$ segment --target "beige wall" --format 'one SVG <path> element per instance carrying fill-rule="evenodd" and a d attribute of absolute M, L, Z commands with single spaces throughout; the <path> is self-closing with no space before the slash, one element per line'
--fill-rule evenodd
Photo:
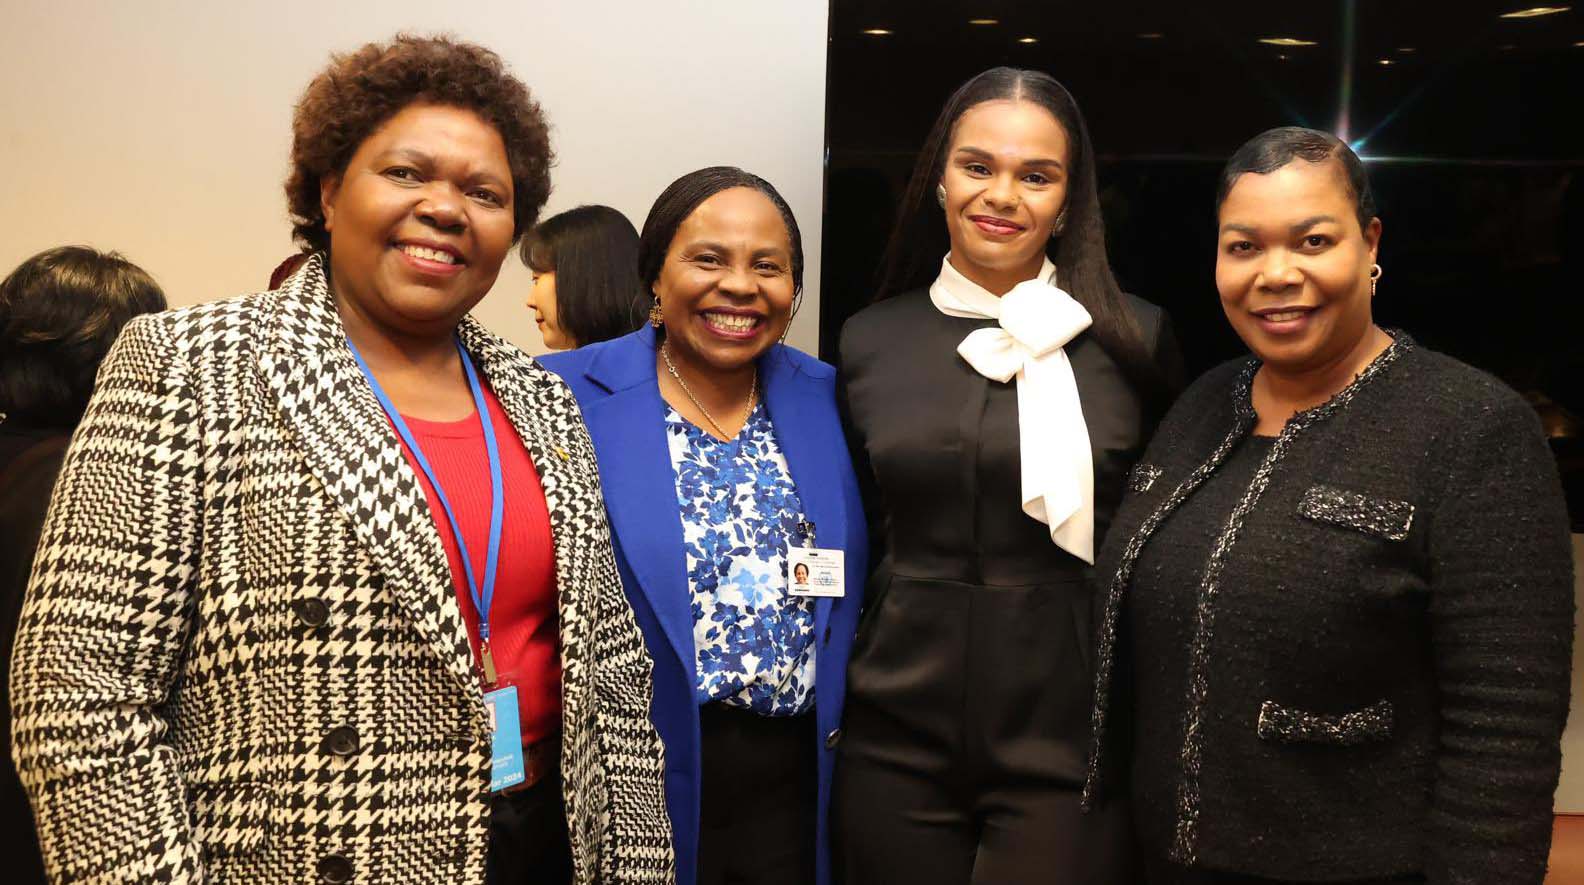
<path fill-rule="evenodd" d="M 1584 534 L 1573 534 L 1575 578 L 1575 596 L 1577 609 L 1573 653 L 1573 671 L 1572 692 L 1569 722 L 1562 739 L 1562 771 L 1559 786 L 1555 796 L 1555 811 L 1584 815 L 1584 618 L 1584 589 Z"/>
<path fill-rule="evenodd" d="M 802 227 L 807 255 L 805 304 L 788 340 L 810 352 L 816 349 L 827 11 L 824 0 L 476 0 L 446 4 L 408 0 L 225 2 L 190 0 L 0 0 L 0 209 L 0 274 L 40 249 L 71 242 L 119 250 L 154 274 L 175 304 L 188 304 L 263 289 L 274 265 L 292 251 L 281 185 L 286 174 L 291 106 L 329 54 L 404 30 L 449 32 L 494 48 L 535 92 L 550 115 L 558 158 L 549 213 L 590 201 L 614 205 L 640 226 L 652 199 L 677 175 L 711 164 L 738 164 L 771 180 L 785 194 Z M 530 277 L 514 256 L 477 312 L 487 325 L 537 353 L 544 348 L 522 301 Z"/>

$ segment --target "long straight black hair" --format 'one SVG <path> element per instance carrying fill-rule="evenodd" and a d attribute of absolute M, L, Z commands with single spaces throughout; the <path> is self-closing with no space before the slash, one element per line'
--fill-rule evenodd
<path fill-rule="evenodd" d="M 649 304 L 638 278 L 638 235 L 632 223 L 618 210 L 604 205 L 584 205 L 558 214 L 536 225 L 523 240 L 521 254 L 525 264 L 536 273 L 556 273 L 557 322 L 578 347 L 626 335 L 638 328 L 645 320 Z"/>
<path fill-rule="evenodd" d="M 1138 323 L 1119 288 L 1108 262 L 1092 146 L 1083 116 L 1069 92 L 1048 73 L 998 66 L 969 79 L 948 99 L 922 147 L 885 251 L 876 301 L 926 286 L 939 274 L 940 262 L 950 247 L 946 223 L 932 192 L 942 176 L 957 122 L 970 108 L 992 100 L 1029 101 L 1048 110 L 1065 130 L 1070 147 L 1065 232 L 1050 241 L 1046 253 L 1057 268 L 1059 285 L 1084 306 L 1094 320 L 1090 332 L 1133 381 L 1152 393 L 1160 392 L 1166 383 L 1161 369 L 1152 362 Z"/>

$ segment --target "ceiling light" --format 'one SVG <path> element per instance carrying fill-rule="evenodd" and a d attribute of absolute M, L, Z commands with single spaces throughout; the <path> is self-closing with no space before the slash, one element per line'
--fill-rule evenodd
<path fill-rule="evenodd" d="M 1584 41 L 1580 41 L 1572 44 L 1574 48 L 1584 48 Z"/>
<path fill-rule="evenodd" d="M 863 35 L 874 36 L 886 36 L 891 35 L 895 32 L 889 29 L 877 28 L 862 30 Z"/>
<path fill-rule="evenodd" d="M 1165 34 L 1158 32 L 1146 32 L 1137 34 L 1138 39 L 1142 39 L 1151 40 L 1164 38 Z"/>
<path fill-rule="evenodd" d="M 1277 59 L 1280 60 L 1285 61 L 1289 59 L 1289 55 L 1285 53 L 1277 54 Z"/>
<path fill-rule="evenodd" d="M 1038 42 L 1038 38 L 1032 37 L 1022 37 L 1017 40 L 1018 43 L 1023 44 L 1034 44 Z"/>
<path fill-rule="evenodd" d="M 982 26 L 990 26 L 999 24 L 999 20 L 992 18 L 977 18 L 969 20 L 969 25 Z"/>
<path fill-rule="evenodd" d="M 1514 11 L 1502 14 L 1498 17 L 1504 19 L 1524 19 L 1562 13 L 1571 10 L 1571 6 L 1538 6 Z"/>
<path fill-rule="evenodd" d="M 1382 66 L 1388 66 L 1394 64 L 1393 60 L 1384 58 L 1379 59 L 1377 63 Z"/>
<path fill-rule="evenodd" d="M 1410 54 L 1416 52 L 1416 47 L 1399 47 L 1396 51 L 1401 54 Z"/>
<path fill-rule="evenodd" d="M 1268 45 L 1290 47 L 1305 47 L 1318 45 L 1317 42 L 1290 37 L 1268 37 L 1260 38 L 1258 42 Z"/>

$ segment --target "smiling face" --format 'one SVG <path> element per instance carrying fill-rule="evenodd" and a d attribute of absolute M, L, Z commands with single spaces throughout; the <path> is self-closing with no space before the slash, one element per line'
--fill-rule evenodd
<path fill-rule="evenodd" d="M 460 319 L 490 290 L 514 238 L 512 175 L 500 132 L 468 109 L 415 103 L 395 114 L 361 143 L 341 175 L 322 182 L 321 201 L 331 244 L 332 281 L 338 304 L 349 327 L 374 331 L 391 337 L 426 338 L 449 335 Z"/>
<path fill-rule="evenodd" d="M 1377 252 L 1381 227 L 1378 217 L 1361 229 L 1355 204 L 1339 162 L 1331 159 L 1317 164 L 1298 158 L 1267 174 L 1245 173 L 1235 181 L 1221 207 L 1216 280 L 1224 311 L 1237 334 L 1259 359 L 1286 376 L 1334 367 L 1365 347 L 1373 326 L 1369 274 Z"/>
<path fill-rule="evenodd" d="M 578 346 L 559 324 L 556 279 L 556 275 L 553 271 L 533 272 L 533 283 L 526 302 L 527 307 L 535 312 L 536 323 L 546 347 L 555 350 L 571 349 Z"/>
<path fill-rule="evenodd" d="M 958 118 L 941 179 L 946 195 L 944 210 L 954 268 L 994 294 L 1002 294 L 1017 283 L 1034 277 L 1043 263 L 1046 247 L 1066 201 L 1070 155 L 1068 134 L 1050 112 L 1035 103 L 995 99 L 973 106 Z"/>
<path fill-rule="evenodd" d="M 652 288 L 661 303 L 667 342 L 672 356 L 701 370 L 736 371 L 754 360 L 781 337 L 790 320 L 795 293 L 791 244 L 788 229 L 774 203 L 764 194 L 752 188 L 735 187 L 718 192 L 701 203 L 678 228 L 668 248 L 661 271 Z"/>

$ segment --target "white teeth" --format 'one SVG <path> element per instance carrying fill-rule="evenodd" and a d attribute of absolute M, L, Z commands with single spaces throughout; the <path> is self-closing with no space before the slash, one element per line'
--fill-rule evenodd
<path fill-rule="evenodd" d="M 707 322 L 711 325 L 726 331 L 737 332 L 744 332 L 752 330 L 759 322 L 756 317 L 731 314 L 711 313 L 704 314 Z"/>
<path fill-rule="evenodd" d="M 405 244 L 400 247 L 404 253 L 416 258 L 450 264 L 458 263 L 457 257 L 448 252 L 410 244 Z"/>
<path fill-rule="evenodd" d="M 1286 311 L 1267 313 L 1262 316 L 1265 320 L 1276 322 L 1284 322 L 1302 318 L 1307 312 L 1303 310 L 1291 310 Z"/>

